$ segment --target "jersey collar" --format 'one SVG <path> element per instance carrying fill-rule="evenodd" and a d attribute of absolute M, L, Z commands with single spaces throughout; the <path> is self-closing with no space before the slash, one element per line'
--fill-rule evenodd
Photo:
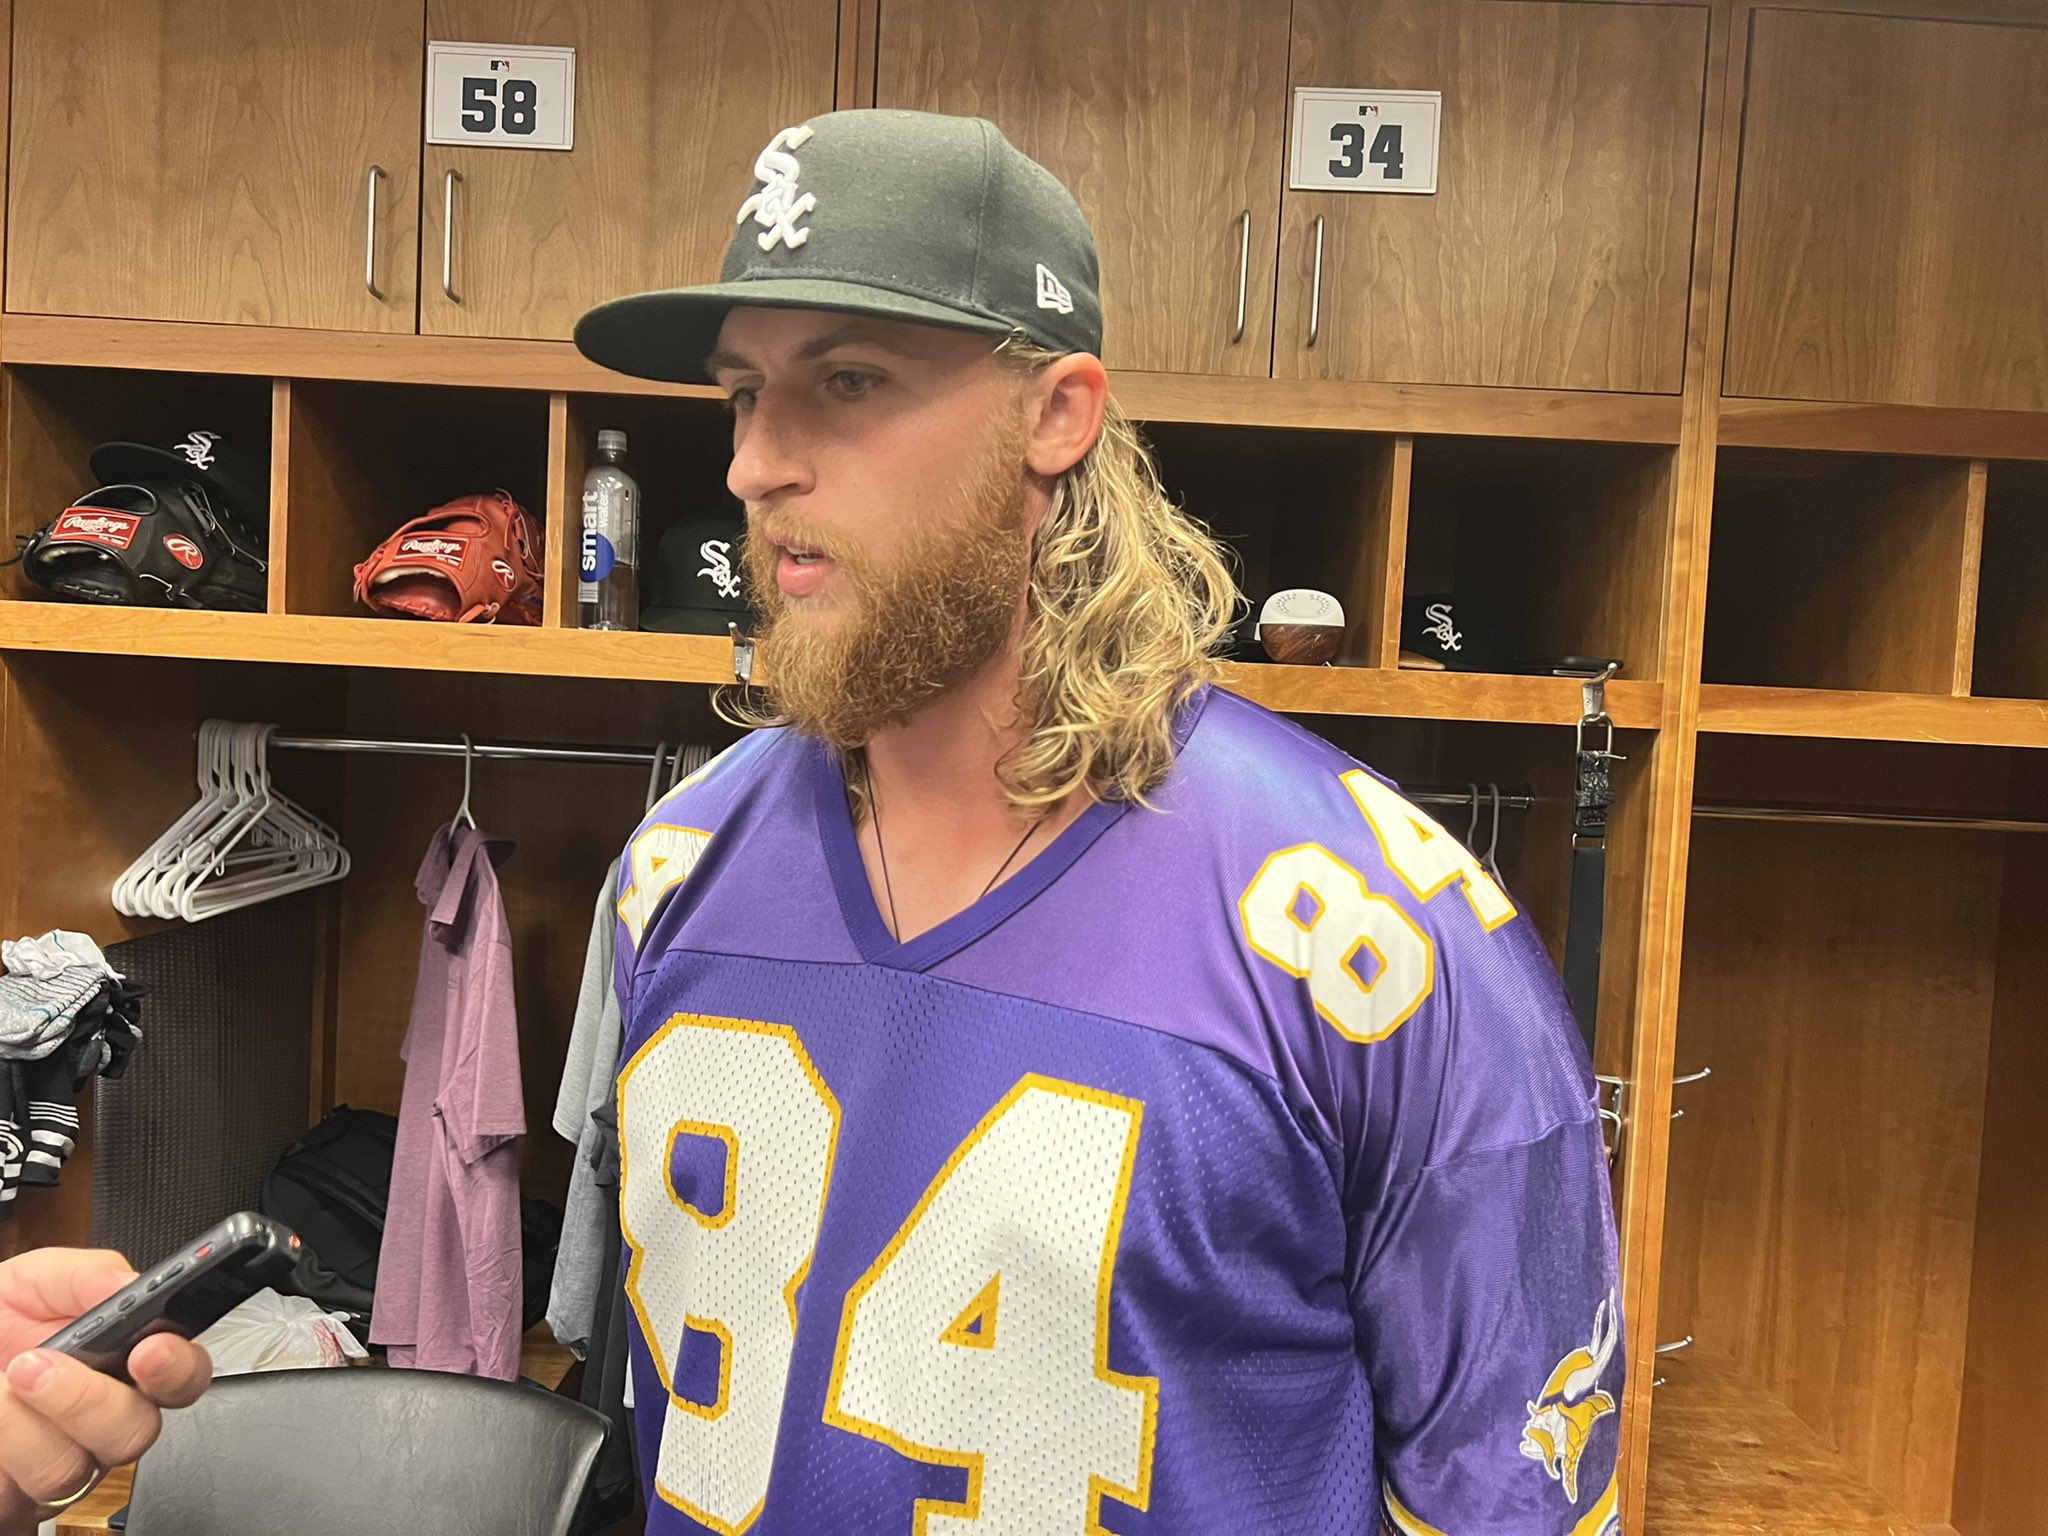
<path fill-rule="evenodd" d="M 849 933 L 866 962 L 908 971 L 926 971 L 980 939 L 1045 891 L 1131 808 L 1126 802 L 1095 802 L 1013 876 L 953 916 L 902 945 L 896 942 L 881 914 L 865 871 L 847 801 L 844 777 L 837 757 L 818 741 L 805 741 L 820 836 L 841 913 Z M 1176 751 L 1184 745 L 1208 699 L 1205 688 L 1184 707 L 1174 732 Z"/>

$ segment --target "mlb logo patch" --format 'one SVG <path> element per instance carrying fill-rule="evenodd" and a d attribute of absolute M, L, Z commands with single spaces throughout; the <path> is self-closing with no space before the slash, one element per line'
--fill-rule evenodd
<path fill-rule="evenodd" d="M 93 543 L 116 549 L 129 549 L 142 520 L 138 514 L 107 510 L 74 508 L 63 513 L 52 531 L 52 540 Z"/>

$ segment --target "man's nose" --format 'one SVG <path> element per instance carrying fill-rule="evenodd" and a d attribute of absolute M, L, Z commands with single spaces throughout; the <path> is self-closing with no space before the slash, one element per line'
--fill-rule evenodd
<path fill-rule="evenodd" d="M 807 493 L 814 484 L 808 456 L 802 449 L 802 437 L 786 410 L 770 401 L 765 390 L 736 428 L 733 456 L 728 475 L 728 489 L 744 504 L 769 503 L 781 496 Z"/>

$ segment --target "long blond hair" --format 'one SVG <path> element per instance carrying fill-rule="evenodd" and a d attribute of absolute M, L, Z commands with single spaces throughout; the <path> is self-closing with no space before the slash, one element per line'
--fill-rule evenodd
<path fill-rule="evenodd" d="M 1165 496 L 1150 449 L 1112 398 L 1097 443 L 1054 483 L 1051 507 L 1036 536 L 1020 654 L 1019 711 L 1027 726 L 1025 738 L 997 767 L 1009 800 L 1022 813 L 1042 812 L 1079 789 L 1098 799 L 1143 802 L 1172 768 L 1174 715 L 1195 690 L 1220 675 L 1217 654 L 1236 616 L 1239 594 L 1222 547 Z M 998 359 L 1028 375 L 1060 357 L 1014 333 L 997 349 Z"/>
<path fill-rule="evenodd" d="M 1174 718 L 1192 694 L 1221 675 L 1218 654 L 1238 612 L 1239 593 L 1222 546 L 1166 497 L 1148 444 L 1111 398 L 1095 445 L 1053 483 L 1051 506 L 1035 537 L 1020 652 L 1017 706 L 1026 734 L 996 767 L 1007 798 L 1019 815 L 1040 816 L 1078 789 L 1096 799 L 1143 803 L 1172 767 Z M 1018 331 L 996 347 L 997 362 L 1028 377 L 1065 354 L 1039 347 Z M 770 678 L 767 710 L 740 699 L 720 699 L 719 712 L 740 725 L 776 724 Z M 864 752 L 846 754 L 846 778 L 856 822 L 865 814 L 867 791 Z"/>

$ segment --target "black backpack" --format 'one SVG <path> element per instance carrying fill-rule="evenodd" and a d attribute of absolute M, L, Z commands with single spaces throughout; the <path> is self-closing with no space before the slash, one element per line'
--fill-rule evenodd
<path fill-rule="evenodd" d="M 288 1288 L 319 1303 L 325 1309 L 360 1315 L 367 1327 L 389 1197 L 397 1122 L 390 1114 L 339 1106 L 289 1148 L 265 1178 L 261 1203 L 263 1213 L 289 1225 L 303 1239 L 304 1249 Z"/>
<path fill-rule="evenodd" d="M 339 1106 L 291 1146 L 264 1179 L 261 1210 L 291 1227 L 303 1240 L 303 1253 L 286 1289 L 313 1299 L 327 1310 L 348 1313 L 359 1337 L 367 1334 L 389 1197 L 397 1123 L 388 1113 Z M 523 1264 L 522 1326 L 529 1329 L 545 1315 L 562 1224 L 559 1208 L 528 1197 L 520 1202 Z"/>

